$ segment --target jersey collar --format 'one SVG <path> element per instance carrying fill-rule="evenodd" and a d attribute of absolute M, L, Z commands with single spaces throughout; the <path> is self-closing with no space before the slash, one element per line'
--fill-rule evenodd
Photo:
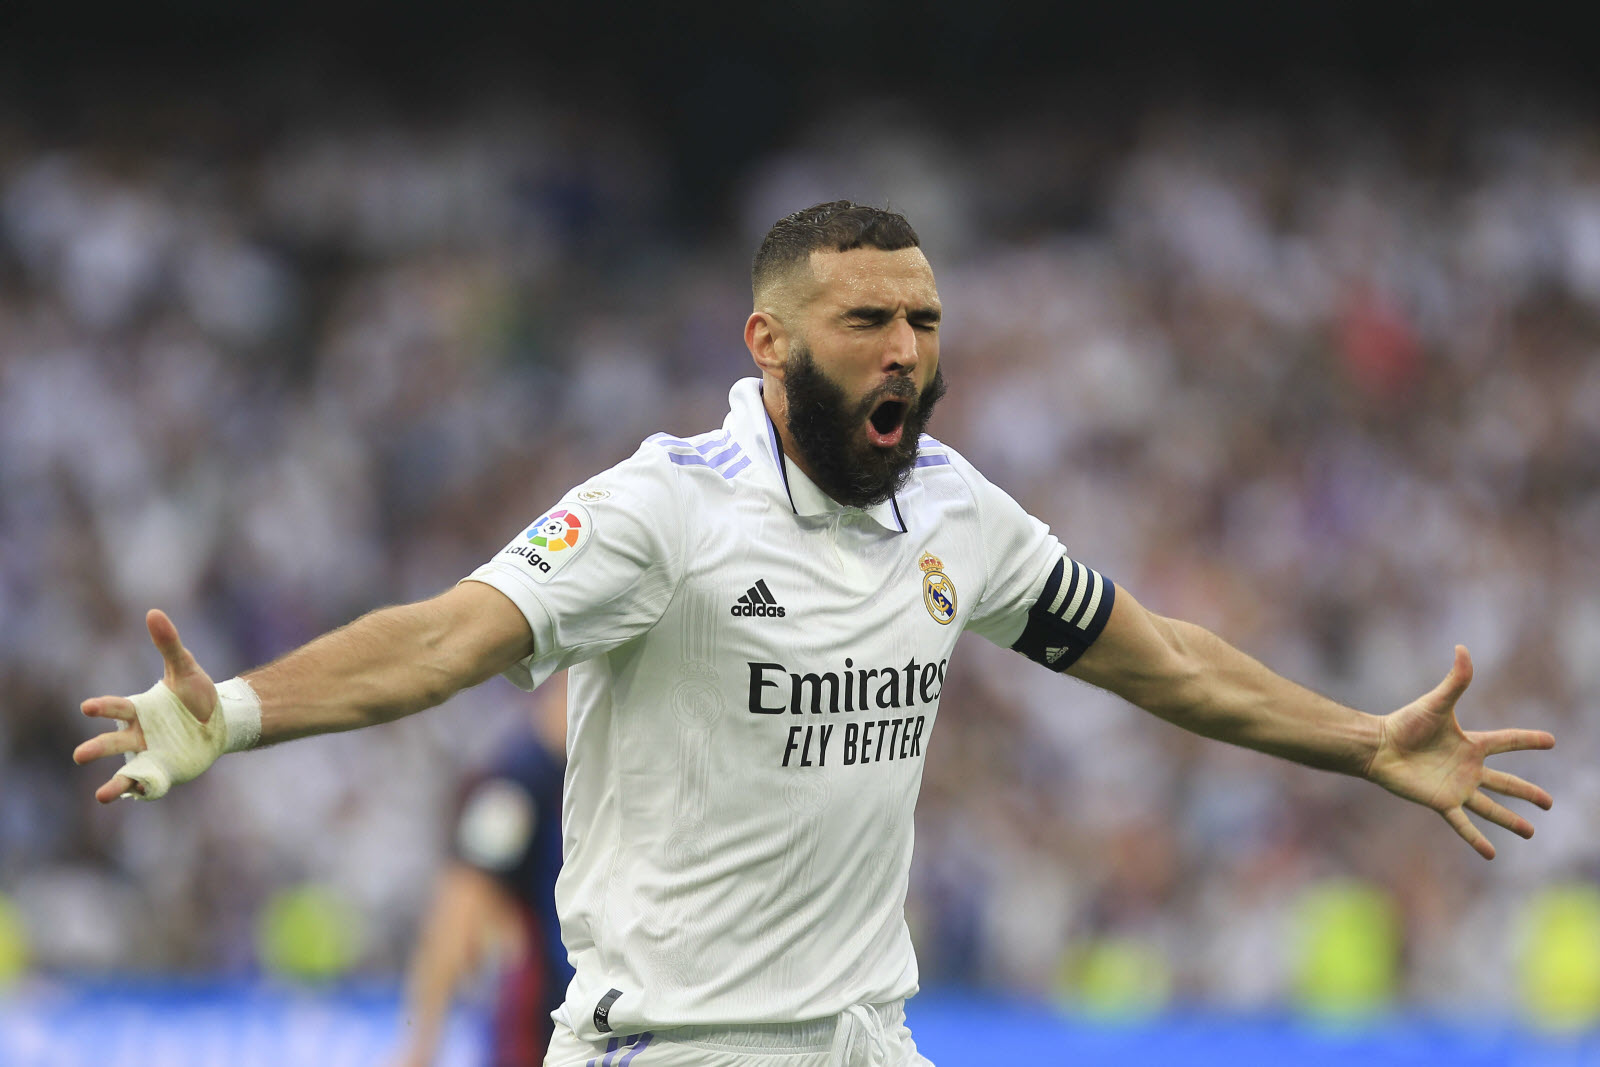
<path fill-rule="evenodd" d="M 771 462 L 793 511 L 798 516 L 809 517 L 857 513 L 866 515 L 890 533 L 904 533 L 907 529 L 895 497 L 867 508 L 856 508 L 842 505 L 828 496 L 782 451 L 778 434 L 762 400 L 762 381 L 747 377 L 736 383 L 730 393 L 730 407 L 736 432 L 743 431 L 737 435 L 763 441 L 758 451 L 764 453 Z"/>

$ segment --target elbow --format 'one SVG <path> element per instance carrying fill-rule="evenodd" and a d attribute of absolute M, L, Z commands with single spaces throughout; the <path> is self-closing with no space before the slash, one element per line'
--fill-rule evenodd
<path fill-rule="evenodd" d="M 1136 692 L 1125 696 L 1139 706 L 1163 718 L 1171 718 L 1202 703 L 1205 690 L 1205 663 L 1194 643 L 1184 632 L 1185 623 L 1153 615 L 1152 620 L 1161 639 L 1157 647 L 1157 653 L 1146 660 L 1132 687 Z"/>
<path fill-rule="evenodd" d="M 423 710 L 441 705 L 455 695 L 460 690 L 446 672 L 434 671 L 429 674 L 421 693 L 421 707 L 414 710 Z"/>
<path fill-rule="evenodd" d="M 420 697 L 423 708 L 435 707 L 445 702 L 476 680 L 471 678 L 470 665 L 462 660 L 459 649 L 446 637 L 432 644 L 427 654 L 418 664 Z"/>
<path fill-rule="evenodd" d="M 357 704 L 362 710 L 359 720 L 350 725 L 354 728 L 388 723 L 443 704 L 461 688 L 452 683 L 448 672 L 427 664 L 413 664 L 407 675 L 407 684 L 399 687 L 383 682 L 376 683 L 371 687 L 368 697 Z"/>

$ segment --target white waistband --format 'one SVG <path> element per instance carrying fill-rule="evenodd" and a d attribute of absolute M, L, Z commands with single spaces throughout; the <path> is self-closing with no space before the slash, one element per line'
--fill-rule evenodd
<path fill-rule="evenodd" d="M 889 1062 L 889 1037 L 904 1021 L 904 1001 L 900 1000 L 880 1005 L 855 1005 L 834 1016 L 794 1023 L 772 1024 L 749 1024 L 736 1027 L 688 1026 L 656 1031 L 655 1041 L 719 1049 L 762 1050 L 773 1052 L 796 1051 L 828 1051 L 830 1063 L 852 1067 L 878 1067 Z"/>

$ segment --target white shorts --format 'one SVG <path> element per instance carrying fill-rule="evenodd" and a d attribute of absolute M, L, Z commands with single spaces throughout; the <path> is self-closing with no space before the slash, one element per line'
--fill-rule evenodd
<path fill-rule="evenodd" d="M 854 1007 L 838 1016 L 794 1024 L 760 1024 L 736 1028 L 693 1026 L 618 1036 L 593 1044 L 579 1040 L 568 1026 L 556 1019 L 544 1067 L 794 1067 L 934 1067 L 929 1060 L 919 1054 L 905 1021 L 902 1001 L 884 1005 Z"/>

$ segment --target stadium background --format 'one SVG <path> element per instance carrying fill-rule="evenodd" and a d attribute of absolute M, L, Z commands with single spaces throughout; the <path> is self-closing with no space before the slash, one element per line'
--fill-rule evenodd
<path fill-rule="evenodd" d="M 1438 680 L 1458 639 L 1476 655 L 1467 725 L 1530 724 L 1558 734 L 1555 755 L 1504 759 L 1558 797 L 1528 844 L 1491 831 L 1502 857 L 1484 865 L 1435 818 L 1351 782 L 1198 741 L 973 641 L 954 668 L 921 804 L 910 911 L 926 982 L 912 1021 L 941 1065 L 986 1062 L 962 1042 L 1002 1035 L 1038 1061 L 1585 1062 L 1600 1001 L 1600 895 L 1596 894 L 1600 660 L 1600 129 L 1580 23 L 1553 5 L 1487 15 L 1418 2 L 1314 12 L 1150 2 L 1047 13 L 939 1 L 912 11 L 827 1 L 800 10 L 454 9 L 431 3 L 292 5 L 271 17 L 200 3 L 12 7 L 0 43 L 0 985 L 0 1064 L 89 1063 L 138 1050 L 154 1063 L 379 1063 L 398 1034 L 392 990 L 436 864 L 455 778 L 495 748 L 526 702 L 498 680 L 405 724 L 233 758 L 159 805 L 93 805 L 103 768 L 72 768 L 82 696 L 143 687 L 156 666 L 139 618 L 162 605 L 214 672 L 242 670 L 380 603 L 430 595 L 468 571 L 567 486 L 626 455 L 646 433 L 712 427 L 747 359 L 739 339 L 753 244 L 779 214 L 838 195 L 904 208 L 924 237 L 948 311 L 944 345 L 952 392 L 932 427 L 1054 526 L 1070 548 L 1162 611 L 1205 623 L 1291 676 L 1368 710 L 1392 708 Z M 466 1011 L 448 1055 L 467 1063 L 475 1035 Z"/>

